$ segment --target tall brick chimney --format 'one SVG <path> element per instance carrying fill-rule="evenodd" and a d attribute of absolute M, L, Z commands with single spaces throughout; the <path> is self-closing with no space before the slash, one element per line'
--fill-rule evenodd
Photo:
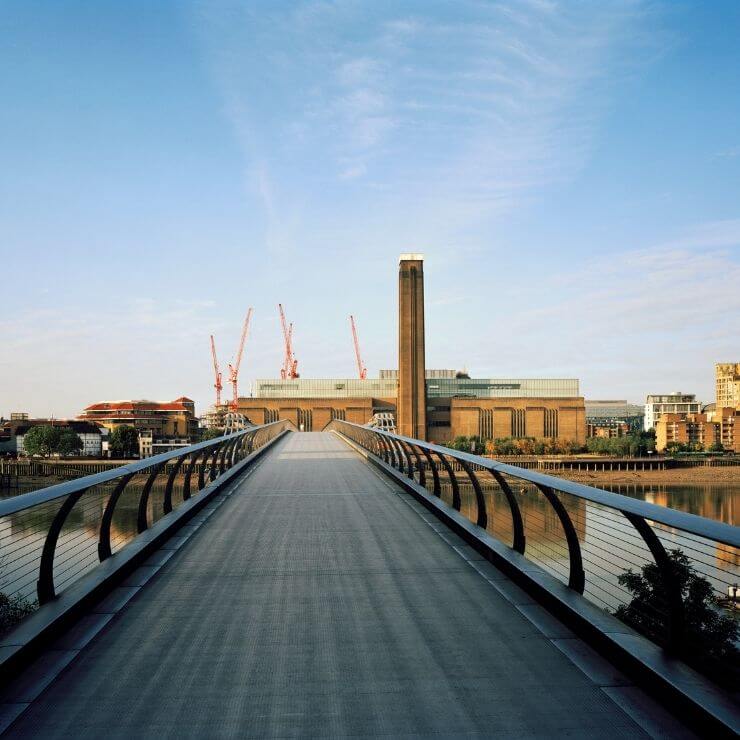
<path fill-rule="evenodd" d="M 401 254 L 399 262 L 399 362 L 397 416 L 397 430 L 400 435 L 426 440 L 426 403 L 423 263 L 423 254 Z"/>

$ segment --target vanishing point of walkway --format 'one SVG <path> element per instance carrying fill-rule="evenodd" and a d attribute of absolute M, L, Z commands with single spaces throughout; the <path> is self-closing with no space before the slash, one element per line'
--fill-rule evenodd
<path fill-rule="evenodd" d="M 640 719 L 651 715 L 654 726 L 666 714 L 564 628 L 334 435 L 292 433 L 279 443 L 10 728 L 12 737 L 336 737 L 359 736 L 426 737 L 644 736 Z"/>

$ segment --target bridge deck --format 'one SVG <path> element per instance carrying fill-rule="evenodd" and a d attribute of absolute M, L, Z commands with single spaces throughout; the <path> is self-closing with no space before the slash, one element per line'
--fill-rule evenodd
<path fill-rule="evenodd" d="M 293 434 L 279 443 L 244 482 L 8 730 L 12 736 L 76 737 L 295 736 L 498 736 L 507 737 L 568 735 L 610 737 L 645 734 L 617 703 L 639 709 L 647 700 L 617 674 L 584 655 L 582 644 L 487 564 L 474 556 L 443 529 L 332 434 Z M 581 656 L 585 674 L 565 653 Z"/>

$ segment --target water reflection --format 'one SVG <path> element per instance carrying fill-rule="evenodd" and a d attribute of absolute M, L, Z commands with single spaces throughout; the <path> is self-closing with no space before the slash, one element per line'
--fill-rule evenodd
<path fill-rule="evenodd" d="M 62 502 L 54 501 L 0 519 L 0 590 L 9 595 L 18 594 L 31 599 L 35 598 L 39 562 L 45 539 L 53 520 Z M 54 569 L 56 589 L 60 591 L 99 563 L 98 548 L 100 521 L 116 481 L 108 484 L 96 486 L 88 490 L 68 515 L 57 544 Z M 117 504 L 111 526 L 111 546 L 114 553 L 118 551 L 137 534 L 137 522 L 139 502 L 148 470 L 131 480 Z M 147 519 L 150 525 L 162 517 L 166 482 L 163 478 L 152 487 L 147 508 Z M 184 476 L 180 475 L 175 479 L 172 498 L 174 507 L 181 503 Z M 7 490 L 2 497 L 9 498 Z"/>
<path fill-rule="evenodd" d="M 585 595 L 600 606 L 611 611 L 630 600 L 632 596 L 617 580 L 628 568 L 637 571 L 653 559 L 645 543 L 631 524 L 617 511 L 564 494 L 557 495 L 571 519 L 579 539 L 586 578 Z M 564 530 L 553 508 L 538 489 L 515 478 L 506 478 L 518 501 L 524 523 L 526 542 L 525 556 L 564 583 L 569 581 L 570 559 Z M 740 485 L 609 485 L 602 488 L 649 502 L 735 525 L 736 504 L 740 501 Z M 719 596 L 726 596 L 727 586 L 740 581 L 740 550 L 652 523 L 667 550 L 680 548 L 691 558 L 694 568 L 709 580 Z M 510 546 L 513 539 L 512 515 L 505 497 L 492 479 L 482 472 L 479 476 L 483 487 L 488 517 L 488 532 Z M 473 488 L 459 477 L 462 513 L 472 521 L 477 519 L 477 505 Z M 452 488 L 448 480 L 442 483 L 442 499 L 452 505 Z"/>

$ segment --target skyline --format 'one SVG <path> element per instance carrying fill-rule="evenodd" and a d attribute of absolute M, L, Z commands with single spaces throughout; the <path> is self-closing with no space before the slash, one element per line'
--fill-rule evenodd
<path fill-rule="evenodd" d="M 92 402 L 122 398 L 169 400 L 187 394 L 202 412 L 214 396 L 208 336 L 215 333 L 222 369 L 233 355 L 247 306 L 256 308 L 240 374 L 243 394 L 253 378 L 277 376 L 282 352 L 277 303 L 282 302 L 295 326 L 295 348 L 302 377 L 355 377 L 349 314 L 355 315 L 369 377 L 396 365 L 396 270 L 400 252 L 426 254 L 427 367 L 464 367 L 477 377 L 577 377 L 585 398 L 622 398 L 642 404 L 646 394 L 681 390 L 709 403 L 714 397 L 714 362 L 737 362 L 740 349 L 740 137 L 740 52 L 733 40 L 740 12 L 738 4 L 630 2 L 593 5 L 534 1 L 497 3 L 338 3 L 132 2 L 124 7 L 8 2 L 0 10 L 7 44 L 0 48 L 0 80 L 7 108 L 0 124 L 0 245 L 4 306 L 0 328 L 0 414 L 74 416 Z"/>

